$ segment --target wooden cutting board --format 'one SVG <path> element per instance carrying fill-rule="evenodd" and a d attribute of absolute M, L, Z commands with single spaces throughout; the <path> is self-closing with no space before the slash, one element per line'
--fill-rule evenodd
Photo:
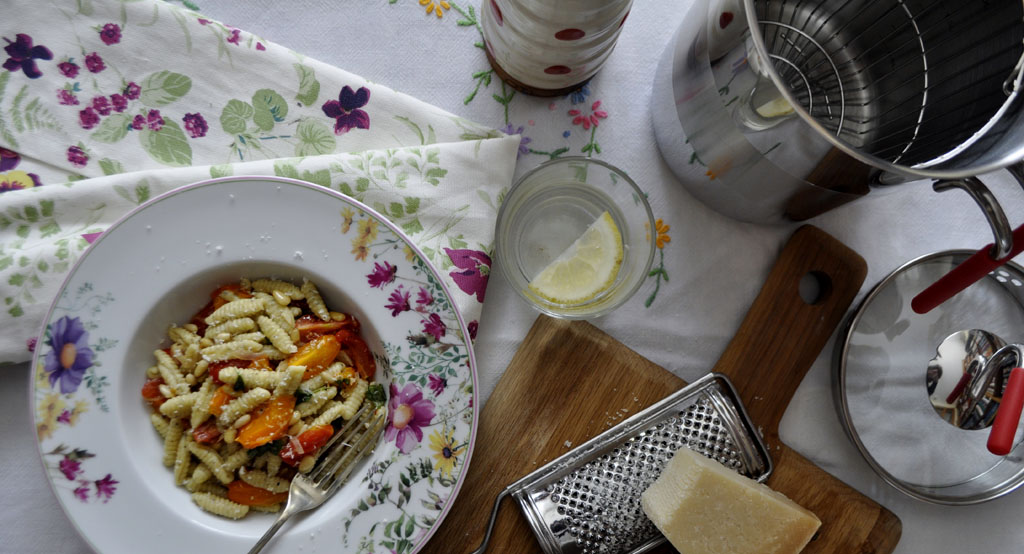
<path fill-rule="evenodd" d="M 901 533 L 901 521 L 891 512 L 835 478 L 783 444 L 778 437 L 778 424 L 795 390 L 841 320 L 865 278 L 867 266 L 859 255 L 817 228 L 805 226 L 797 230 L 785 247 L 738 331 L 712 370 L 726 374 L 737 388 L 755 426 L 762 429 L 776 468 L 767 484 L 816 513 L 823 523 L 817 536 L 804 551 L 808 553 L 885 553 L 893 551 Z M 481 412 L 477 441 L 466 480 L 450 513 L 422 552 L 439 553 L 470 552 L 481 543 L 493 502 L 502 489 L 548 462 L 685 385 L 684 381 L 634 352 L 588 323 L 563 321 L 541 316 L 536 321 Z M 505 500 L 496 521 L 488 552 L 542 552 L 515 500 Z M 798 295 L 798 282 L 810 272 L 822 286 L 819 298 L 809 305 Z M 674 552 L 665 545 L 655 552 Z"/>

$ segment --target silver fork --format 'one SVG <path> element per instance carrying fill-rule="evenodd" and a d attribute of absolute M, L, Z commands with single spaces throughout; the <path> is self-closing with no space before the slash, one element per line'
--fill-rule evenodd
<path fill-rule="evenodd" d="M 259 553 L 287 520 L 296 513 L 317 507 L 338 490 L 347 480 L 357 462 L 372 452 L 383 429 L 386 418 L 383 410 L 378 415 L 376 406 L 368 402 L 320 449 L 321 453 L 313 469 L 307 474 L 298 473 L 292 480 L 286 505 L 277 519 L 249 552 L 253 554 Z"/>

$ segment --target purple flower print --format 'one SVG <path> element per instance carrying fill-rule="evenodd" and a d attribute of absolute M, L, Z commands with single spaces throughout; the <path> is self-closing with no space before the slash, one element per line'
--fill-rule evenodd
<path fill-rule="evenodd" d="M 357 91 L 353 91 L 351 87 L 345 85 L 339 94 L 339 100 L 328 100 L 321 108 L 327 117 L 336 119 L 334 131 L 337 136 L 346 133 L 353 128 L 370 129 L 370 121 L 368 113 L 359 109 L 367 104 L 370 96 L 370 89 L 361 86 Z"/>
<path fill-rule="evenodd" d="M 68 161 L 77 167 L 86 167 L 89 157 L 79 146 L 70 146 L 67 151 L 67 157 Z"/>
<path fill-rule="evenodd" d="M 415 445 L 422 441 L 423 435 L 422 427 L 429 425 L 434 417 L 434 406 L 431 401 L 423 398 L 423 392 L 413 383 L 406 384 L 400 392 L 393 382 L 390 386 L 389 415 L 390 422 L 385 433 L 385 440 L 389 441 L 394 440 L 396 445 L 403 454 L 409 453 Z"/>
<path fill-rule="evenodd" d="M 105 65 L 102 58 L 95 51 L 85 56 L 85 65 L 89 72 L 98 73 L 105 69 Z"/>
<path fill-rule="evenodd" d="M 185 129 L 192 138 L 199 138 L 205 136 L 209 128 L 207 123 L 203 116 L 199 113 L 186 113 L 183 119 Z"/>
<path fill-rule="evenodd" d="M 88 107 L 79 112 L 80 126 L 87 130 L 91 129 L 97 125 L 100 121 L 100 117 L 92 107 Z"/>
<path fill-rule="evenodd" d="M 257 42 L 256 45 L 256 49 L 259 51 L 265 51 L 266 49 L 264 45 L 260 42 Z"/>
<path fill-rule="evenodd" d="M 65 89 L 58 89 L 57 94 L 58 101 L 62 105 L 78 105 L 79 101 L 72 91 Z"/>
<path fill-rule="evenodd" d="M 96 110 L 101 116 L 106 116 L 110 114 L 112 110 L 109 100 L 106 96 L 98 96 L 93 99 L 92 104 L 92 108 Z"/>
<path fill-rule="evenodd" d="M 131 124 L 132 128 L 136 130 L 140 130 L 144 128 L 146 124 L 146 118 L 141 115 L 135 115 L 133 119 Z"/>
<path fill-rule="evenodd" d="M 70 79 L 74 79 L 78 75 L 80 67 L 74 63 L 70 61 L 65 61 L 58 64 L 58 68 L 61 73 L 66 77 Z"/>
<path fill-rule="evenodd" d="M 66 409 L 58 416 L 57 421 L 60 423 L 66 424 L 70 424 L 72 419 L 72 412 Z"/>
<path fill-rule="evenodd" d="M 389 297 L 389 303 L 385 305 L 386 308 L 391 310 L 391 315 L 396 318 L 399 313 L 411 310 L 409 302 L 410 295 L 409 291 L 404 290 L 401 285 L 391 293 Z"/>
<path fill-rule="evenodd" d="M 0 148 L 0 172 L 5 172 L 15 168 L 20 162 L 20 156 L 17 152 L 1 147 Z"/>
<path fill-rule="evenodd" d="M 27 173 L 19 171 L 15 171 L 5 174 L 0 174 L 0 193 L 5 192 L 30 188 L 42 185 L 37 174 L 31 173 Z"/>
<path fill-rule="evenodd" d="M 113 479 L 111 474 L 107 474 L 105 477 L 94 482 L 96 489 L 97 498 L 102 498 L 105 504 L 112 496 L 116 490 L 116 485 L 120 482 Z"/>
<path fill-rule="evenodd" d="M 431 373 L 428 377 L 428 385 L 431 391 L 434 392 L 435 396 L 440 396 L 444 391 L 447 385 L 447 379 L 439 377 Z"/>
<path fill-rule="evenodd" d="M 508 135 L 520 135 L 521 137 L 520 143 L 518 149 L 517 158 L 522 155 L 529 153 L 529 148 L 527 145 L 533 140 L 530 138 L 523 135 L 524 129 L 523 125 L 515 129 L 511 123 L 501 130 Z"/>
<path fill-rule="evenodd" d="M 396 276 L 397 270 L 397 266 L 392 266 L 389 262 L 385 261 L 383 266 L 379 263 L 374 263 L 374 271 L 366 276 L 369 284 L 372 288 L 383 288 L 383 286 L 394 281 Z"/>
<path fill-rule="evenodd" d="M 80 481 L 80 486 L 74 489 L 73 493 L 75 497 L 84 502 L 88 501 L 89 497 L 89 481 Z"/>
<path fill-rule="evenodd" d="M 108 46 L 119 43 L 121 39 L 121 29 L 116 23 L 107 23 L 100 29 L 99 34 L 102 41 Z"/>
<path fill-rule="evenodd" d="M 38 69 L 35 59 L 49 60 L 53 57 L 52 52 L 46 47 L 41 45 L 33 46 L 33 40 L 29 35 L 18 33 L 14 42 L 4 36 L 3 38 L 8 44 L 3 48 L 9 57 L 1 67 L 11 72 L 21 69 L 28 78 L 34 79 L 40 77 L 43 73 Z"/>
<path fill-rule="evenodd" d="M 227 42 L 232 44 L 239 45 L 240 37 L 240 30 L 236 28 L 232 28 L 230 36 L 226 40 Z"/>
<path fill-rule="evenodd" d="M 163 126 L 165 122 L 160 113 L 159 110 L 150 110 L 147 115 L 146 120 L 146 124 L 150 130 L 155 132 L 160 130 Z"/>
<path fill-rule="evenodd" d="M 419 306 L 423 307 L 431 305 L 434 301 L 432 296 L 424 287 L 420 287 L 418 292 L 416 301 Z"/>
<path fill-rule="evenodd" d="M 478 327 L 478 322 L 479 321 L 475 320 L 470 322 L 467 326 L 470 337 L 471 340 L 475 340 L 477 335 Z"/>
<path fill-rule="evenodd" d="M 71 457 L 65 456 L 59 463 L 59 469 L 68 480 L 75 480 L 81 472 L 81 462 L 76 459 L 72 459 Z"/>
<path fill-rule="evenodd" d="M 26 340 L 26 348 L 30 353 L 34 353 L 37 343 L 37 337 L 31 337 Z"/>
<path fill-rule="evenodd" d="M 141 87 L 137 84 L 133 82 L 129 82 L 124 91 L 124 96 L 129 100 L 134 100 L 139 98 L 141 90 Z"/>
<path fill-rule="evenodd" d="M 450 276 L 463 292 L 470 295 L 476 295 L 478 302 L 483 302 L 488 281 L 491 259 L 488 255 L 480 251 L 461 249 L 457 250 L 445 248 L 446 253 L 458 270 L 451 271 Z"/>
<path fill-rule="evenodd" d="M 439 341 L 446 333 L 446 326 L 437 313 L 431 313 L 427 320 L 423 321 L 423 330 L 424 332 L 433 336 L 435 340 Z"/>
<path fill-rule="evenodd" d="M 45 341 L 51 348 L 44 358 L 44 369 L 49 375 L 49 383 L 53 388 L 59 380 L 61 394 L 73 393 L 78 389 L 87 368 L 91 367 L 94 353 L 88 345 L 88 334 L 85 330 L 79 318 L 71 318 L 64 316 L 48 327 L 49 338 Z M 71 147 L 80 151 L 77 147 Z"/>
<path fill-rule="evenodd" d="M 119 113 L 124 111 L 127 107 L 127 101 L 126 97 L 121 94 L 114 93 L 110 97 L 110 101 L 112 105 L 114 111 Z"/>

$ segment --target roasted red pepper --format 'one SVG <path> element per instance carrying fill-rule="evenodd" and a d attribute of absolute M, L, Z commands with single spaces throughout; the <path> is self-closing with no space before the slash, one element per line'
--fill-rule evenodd
<path fill-rule="evenodd" d="M 333 434 L 333 427 L 329 424 L 325 424 L 308 429 L 297 436 L 290 439 L 281 450 L 280 455 L 283 462 L 291 466 L 295 467 L 301 462 L 302 458 L 308 455 L 313 455 L 323 446 L 327 443 Z"/>
<path fill-rule="evenodd" d="M 376 364 L 372 353 L 367 344 L 357 332 L 344 329 L 334 334 L 340 343 L 342 351 L 346 352 L 353 362 L 357 371 L 364 380 L 372 381 L 376 371 Z"/>

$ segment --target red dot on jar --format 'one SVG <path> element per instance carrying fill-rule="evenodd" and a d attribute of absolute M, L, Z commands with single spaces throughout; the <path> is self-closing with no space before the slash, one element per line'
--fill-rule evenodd
<path fill-rule="evenodd" d="M 624 16 L 620 22 L 619 26 L 621 27 L 624 24 L 630 13 L 630 11 L 627 11 L 626 15 Z"/>
<path fill-rule="evenodd" d="M 580 39 L 584 37 L 586 33 L 582 30 L 573 28 L 567 28 L 569 29 L 564 29 L 557 32 L 554 35 L 556 39 L 565 41 L 576 40 Z"/>
<path fill-rule="evenodd" d="M 734 17 L 733 13 L 727 11 L 720 14 L 719 22 L 720 28 L 724 29 L 733 21 Z"/>
<path fill-rule="evenodd" d="M 495 17 L 496 17 L 499 26 L 503 26 L 503 16 L 501 10 L 497 4 L 496 0 L 490 0 L 490 4 Z"/>
<path fill-rule="evenodd" d="M 555 75 L 561 75 L 570 73 L 572 71 L 569 67 L 562 65 L 554 65 L 546 68 L 544 70 L 545 73 Z"/>

